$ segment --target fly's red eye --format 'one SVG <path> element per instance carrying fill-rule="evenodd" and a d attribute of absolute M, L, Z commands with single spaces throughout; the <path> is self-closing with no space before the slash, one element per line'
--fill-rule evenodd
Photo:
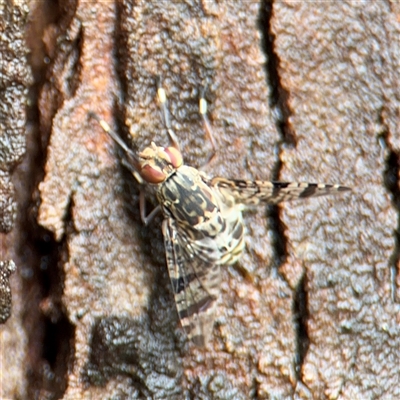
<path fill-rule="evenodd" d="M 162 183 L 166 179 L 166 175 L 161 169 L 153 167 L 149 165 L 146 165 L 141 169 L 140 174 L 145 181 L 149 183 L 156 184 Z"/>
<path fill-rule="evenodd" d="M 164 148 L 164 151 L 168 156 L 170 160 L 171 165 L 175 168 L 179 168 L 183 163 L 183 158 L 181 153 L 180 152 L 180 151 L 173 147 L 166 147 L 168 148 Z"/>

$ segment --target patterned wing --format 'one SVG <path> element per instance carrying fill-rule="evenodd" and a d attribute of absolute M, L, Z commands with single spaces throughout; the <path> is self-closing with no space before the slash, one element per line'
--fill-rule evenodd
<path fill-rule="evenodd" d="M 217 177 L 211 180 L 210 185 L 218 189 L 223 194 L 229 195 L 234 197 L 237 203 L 249 205 L 256 205 L 262 202 L 272 204 L 276 204 L 280 202 L 303 198 L 329 195 L 351 190 L 350 188 L 344 186 L 323 184 L 307 183 L 295 183 L 281 182 L 259 181 L 233 180 Z"/>
<path fill-rule="evenodd" d="M 214 263 L 207 262 L 189 253 L 185 245 L 185 239 L 176 227 L 173 219 L 168 218 L 163 221 L 162 228 L 168 269 L 174 293 L 177 310 L 182 325 L 189 338 L 198 346 L 204 346 L 207 342 L 212 332 L 216 302 L 219 296 L 220 277 L 220 267 Z"/>

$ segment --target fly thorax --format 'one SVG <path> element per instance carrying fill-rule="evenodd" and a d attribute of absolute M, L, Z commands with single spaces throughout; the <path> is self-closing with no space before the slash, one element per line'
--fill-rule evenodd
<path fill-rule="evenodd" d="M 164 182 L 160 185 L 157 196 L 165 214 L 173 217 L 178 224 L 200 230 L 213 231 L 218 230 L 218 227 L 213 225 L 213 220 L 217 225 L 222 222 L 220 217 L 218 216 L 219 212 L 216 200 L 212 189 L 202 181 L 198 170 L 187 166 L 182 166 Z"/>

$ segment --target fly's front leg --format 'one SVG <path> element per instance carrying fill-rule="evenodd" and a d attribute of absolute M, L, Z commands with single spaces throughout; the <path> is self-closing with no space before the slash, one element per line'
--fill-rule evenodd
<path fill-rule="evenodd" d="M 167 104 L 167 98 L 165 90 L 161 84 L 161 80 L 159 77 L 157 80 L 157 93 L 162 113 L 162 118 L 164 125 L 167 130 L 168 135 L 172 146 L 173 147 L 180 151 L 179 141 L 171 126 L 170 117 Z"/>
<path fill-rule="evenodd" d="M 162 117 L 163 123 L 166 129 L 172 146 L 180 151 L 179 141 L 171 126 L 170 115 L 168 109 L 166 92 L 161 83 L 161 78 L 157 78 L 157 93 L 160 106 L 162 113 Z M 215 156 L 216 154 L 216 145 L 211 125 L 207 116 L 207 102 L 205 98 L 205 92 L 206 88 L 203 86 L 200 92 L 199 107 L 199 112 L 202 118 L 205 131 L 208 138 L 211 142 L 212 148 L 213 149 L 211 154 L 204 166 L 208 165 Z"/>
<path fill-rule="evenodd" d="M 215 156 L 217 151 L 216 149 L 216 145 L 211 125 L 209 120 L 207 116 L 207 102 L 205 98 L 205 94 L 206 88 L 204 87 L 203 86 L 200 92 L 199 107 L 199 112 L 202 118 L 203 122 L 204 129 L 211 143 L 213 151 L 207 161 L 203 167 L 207 166 Z"/>

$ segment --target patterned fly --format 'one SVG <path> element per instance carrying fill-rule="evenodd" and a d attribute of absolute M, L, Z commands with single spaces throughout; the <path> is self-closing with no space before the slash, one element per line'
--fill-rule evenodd
<path fill-rule="evenodd" d="M 259 181 L 235 180 L 218 177 L 210 178 L 205 173 L 184 164 L 177 137 L 171 128 L 165 90 L 159 85 L 158 96 L 162 112 L 163 121 L 171 143 L 169 147 L 160 147 L 153 143 L 138 154 L 132 151 L 110 127 L 107 123 L 91 112 L 91 116 L 97 119 L 102 127 L 123 150 L 126 157 L 122 162 L 129 168 L 140 183 L 148 183 L 156 185 L 159 204 L 147 217 L 145 214 L 143 193 L 141 193 L 141 218 L 146 225 L 158 211 L 162 211 L 164 218 L 162 225 L 167 264 L 180 321 L 188 336 L 196 344 L 202 346 L 206 344 L 212 332 L 214 313 L 219 294 L 222 265 L 232 265 L 238 260 L 244 248 L 244 230 L 242 212 L 246 206 L 253 206 L 260 203 L 273 204 L 289 200 L 333 194 L 350 190 L 349 188 L 337 185 Z M 206 132 L 215 150 L 211 128 L 206 113 L 206 102 L 202 93 L 200 101 L 200 111 Z"/>

